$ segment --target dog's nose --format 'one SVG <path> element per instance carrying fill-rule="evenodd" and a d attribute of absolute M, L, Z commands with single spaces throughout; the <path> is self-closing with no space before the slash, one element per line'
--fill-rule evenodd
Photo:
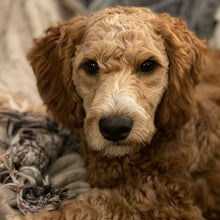
<path fill-rule="evenodd" d="M 101 133 L 104 138 L 110 141 L 115 141 L 113 142 L 124 140 L 129 134 L 132 128 L 133 123 L 132 119 L 126 116 L 109 116 L 107 117 L 102 117 L 99 121 L 99 128 Z"/>

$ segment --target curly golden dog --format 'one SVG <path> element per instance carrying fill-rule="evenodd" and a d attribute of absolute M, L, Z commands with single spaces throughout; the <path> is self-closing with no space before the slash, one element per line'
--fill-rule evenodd
<path fill-rule="evenodd" d="M 171 17 L 167 14 L 156 14 L 145 8 L 124 7 L 108 8 L 87 17 L 78 16 L 69 21 L 61 23 L 48 29 L 45 36 L 35 40 L 35 44 L 28 56 L 35 73 L 40 94 L 49 111 L 55 119 L 70 128 L 82 128 L 81 152 L 87 168 L 87 181 L 91 184 L 92 188 L 89 192 L 80 196 L 74 200 L 64 202 L 57 211 L 43 212 L 35 216 L 28 215 L 23 219 L 54 220 L 92 219 L 137 220 L 144 219 L 185 220 L 220 219 L 220 53 L 206 48 L 204 42 L 199 40 L 186 26 L 181 19 Z"/>

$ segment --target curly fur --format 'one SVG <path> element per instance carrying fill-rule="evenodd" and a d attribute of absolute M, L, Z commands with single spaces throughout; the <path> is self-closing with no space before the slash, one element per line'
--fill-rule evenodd
<path fill-rule="evenodd" d="M 35 41 L 35 45 L 28 55 L 30 61 L 36 75 L 39 92 L 53 117 L 70 128 L 82 128 L 82 136 L 81 151 L 87 167 L 87 180 L 93 188 L 89 193 L 80 196 L 74 200 L 64 202 L 58 211 L 50 212 L 43 212 L 36 216 L 28 216 L 24 219 L 121 219 L 187 219 L 191 220 L 220 219 L 220 86 L 220 70 L 219 52 L 208 50 L 203 42 L 196 38 L 181 19 L 171 17 L 167 14 L 156 14 L 145 8 L 122 7 L 101 10 L 87 17 L 76 17 L 71 20 L 57 25 L 48 29 L 45 36 Z M 128 137 L 123 141 L 116 143 L 105 140 L 100 133 L 98 127 L 98 121 L 102 116 L 127 114 L 135 121 L 132 130 Z M 140 72 L 139 65 L 148 58 L 154 59 L 158 64 L 156 70 L 151 74 L 147 75 Z M 98 62 L 100 69 L 99 74 L 94 76 L 88 75 L 83 68 L 83 64 L 90 59 Z M 207 64 L 203 65 L 206 58 Z"/>

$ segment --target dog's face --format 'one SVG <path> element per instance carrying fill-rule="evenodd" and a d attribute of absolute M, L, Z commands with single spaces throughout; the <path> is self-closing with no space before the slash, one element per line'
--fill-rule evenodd
<path fill-rule="evenodd" d="M 143 145 L 149 143 L 156 129 L 154 124 L 155 112 L 168 83 L 168 59 L 163 39 L 151 30 L 153 25 L 142 23 L 146 16 L 135 18 L 131 15 L 112 13 L 100 19 L 94 19 L 88 25 L 84 41 L 76 48 L 75 56 L 73 60 L 73 73 L 72 78 L 79 96 L 82 98 L 85 112 L 84 129 L 86 139 L 92 149 L 99 151 L 104 151 L 105 154 L 118 155 L 124 155 L 138 149 Z"/>
<path fill-rule="evenodd" d="M 197 75 L 197 70 L 193 62 L 200 62 L 199 50 L 202 45 L 189 31 L 186 36 L 180 37 L 167 27 L 168 21 L 161 25 L 161 18 L 146 9 L 136 8 L 120 8 L 113 9 L 106 9 L 91 16 L 87 19 L 81 17 L 48 30 L 46 37 L 36 41 L 36 47 L 28 54 L 37 77 L 39 90 L 49 109 L 58 120 L 70 127 L 82 124 L 87 142 L 90 148 L 96 151 L 100 151 L 109 156 L 122 156 L 136 151 L 150 143 L 153 136 L 157 129 L 161 127 L 177 127 L 185 122 L 191 113 L 192 98 L 189 94 L 196 83 Z M 181 89 L 189 90 L 180 98 Z M 194 47 L 189 45 L 196 39 Z M 181 41 L 185 41 L 188 43 L 181 46 Z M 180 116 L 180 122 L 173 122 Z M 190 109 L 190 114 L 187 113 L 186 108 Z M 164 19 L 171 19 L 165 15 Z"/>

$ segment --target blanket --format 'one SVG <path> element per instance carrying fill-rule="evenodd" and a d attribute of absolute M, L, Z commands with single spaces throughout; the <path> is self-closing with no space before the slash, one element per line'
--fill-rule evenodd
<path fill-rule="evenodd" d="M 0 220 L 8 219 L 10 215 L 16 215 L 17 213 L 36 212 L 42 209 L 47 209 L 49 210 L 57 208 L 62 200 L 72 198 L 88 190 L 89 186 L 84 180 L 85 176 L 85 171 L 83 162 L 79 155 L 79 153 L 73 145 L 75 141 L 67 138 L 68 135 L 63 135 L 64 130 L 46 117 L 42 116 L 32 115 L 29 113 L 20 113 L 30 110 L 29 106 L 32 106 L 31 112 L 41 112 L 45 115 L 45 109 L 42 105 L 42 101 L 37 90 L 35 78 L 32 70 L 26 59 L 26 53 L 31 47 L 33 38 L 39 37 L 47 27 L 55 24 L 59 21 L 66 20 L 77 14 L 85 15 L 87 12 L 83 5 L 77 1 L 71 0 L 0 0 L 0 7 L 1 11 L 0 16 L 0 108 L 9 107 L 20 112 L 11 112 L 11 110 L 3 111 L 1 108 L 0 131 Z M 69 136 L 74 137 L 74 133 Z"/>
<path fill-rule="evenodd" d="M 85 192 L 89 189 L 89 185 L 84 181 L 85 175 L 84 165 L 79 155 L 77 142 L 75 133 L 66 129 L 44 116 L 35 115 L 28 112 L 22 113 L 10 110 L 1 110 L 0 113 L 0 205 L 0 218 L 1 220 L 11 212 L 17 214 L 15 207 L 25 214 L 29 212 L 35 213 L 41 210 L 55 210 L 63 200 L 75 198 L 79 194 Z"/>
<path fill-rule="evenodd" d="M 35 78 L 32 70 L 26 59 L 27 50 L 29 50 L 32 44 L 32 39 L 41 36 L 44 30 L 60 21 L 68 19 L 77 14 L 86 14 L 86 10 L 78 1 L 66 0 L 0 0 L 0 11 L 1 9 L 0 18 L 0 99 L 2 99 L 10 94 L 18 94 L 23 97 L 28 103 L 40 106 L 42 103 L 37 91 Z M 18 108 L 18 110 L 26 110 L 23 108 Z"/>
<path fill-rule="evenodd" d="M 137 1 L 129 0 L 119 0 L 121 1 L 111 0 L 106 1 L 100 0 L 81 0 L 88 8 L 90 12 L 96 11 L 106 7 L 113 7 L 117 5 L 130 6 L 134 6 L 149 7 L 153 11 L 160 13 L 168 13 L 175 17 L 180 17 L 187 22 L 189 28 L 195 32 L 197 36 L 203 39 L 208 39 L 211 47 L 220 49 L 220 28 L 219 30 L 220 22 L 220 13 L 218 9 L 218 6 L 220 11 L 220 1 L 218 0 L 157 0 L 135 0 Z"/>

